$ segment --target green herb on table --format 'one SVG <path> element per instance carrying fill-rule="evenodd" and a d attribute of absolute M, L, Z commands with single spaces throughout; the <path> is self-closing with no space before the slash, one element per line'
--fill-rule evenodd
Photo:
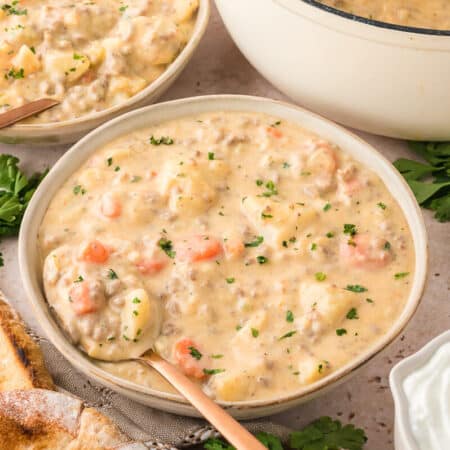
<path fill-rule="evenodd" d="M 435 213 L 434 217 L 441 222 L 450 221 L 450 142 L 410 142 L 409 147 L 426 161 L 428 164 L 409 159 L 401 158 L 394 162 L 394 165 L 404 177 L 412 190 L 419 204 L 423 207 L 431 210 Z"/>
<path fill-rule="evenodd" d="M 357 428 L 352 424 L 343 425 L 339 420 L 334 421 L 331 417 L 321 417 L 299 431 L 294 431 L 289 435 L 288 444 L 284 445 L 279 437 L 268 433 L 260 433 L 256 434 L 257 439 L 270 450 L 362 450 L 367 441 L 367 437 L 364 430 Z M 214 438 L 208 440 L 204 445 L 204 449 L 209 450 L 235 450 L 235 448 L 220 439 Z"/>
<path fill-rule="evenodd" d="M 18 167 L 19 159 L 11 155 L 3 154 L 0 157 L 0 236 L 12 236 L 17 235 L 19 230 L 22 219 L 27 206 L 37 187 L 48 171 L 42 173 L 36 173 L 28 179 L 25 175 Z"/>

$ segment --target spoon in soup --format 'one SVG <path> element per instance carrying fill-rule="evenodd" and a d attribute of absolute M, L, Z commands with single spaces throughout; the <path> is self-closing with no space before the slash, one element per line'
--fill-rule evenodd
<path fill-rule="evenodd" d="M 19 107 L 11 109 L 5 112 L 0 114 L 0 129 L 14 124 L 24 119 L 44 111 L 55 106 L 60 103 L 59 101 L 54 99 L 45 98 L 27 103 Z"/>
<path fill-rule="evenodd" d="M 112 361 L 92 357 L 88 355 L 91 359 L 110 363 L 123 362 L 137 362 L 145 366 L 153 368 L 160 374 L 196 408 L 202 415 L 209 422 L 234 446 L 239 450 L 267 450 L 265 446 L 259 441 L 245 428 L 240 424 L 230 415 L 210 398 L 203 391 L 198 385 L 193 382 L 172 364 L 153 351 L 149 350 L 139 357 Z M 86 353 L 85 349 L 81 348 L 82 353 Z"/>

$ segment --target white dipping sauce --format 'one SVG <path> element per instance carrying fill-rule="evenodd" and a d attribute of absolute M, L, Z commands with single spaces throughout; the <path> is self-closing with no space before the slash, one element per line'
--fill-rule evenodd
<path fill-rule="evenodd" d="M 426 364 L 405 379 L 404 384 L 404 390 L 409 402 L 409 418 L 414 436 L 420 450 L 450 450 L 450 341 L 440 348 Z"/>

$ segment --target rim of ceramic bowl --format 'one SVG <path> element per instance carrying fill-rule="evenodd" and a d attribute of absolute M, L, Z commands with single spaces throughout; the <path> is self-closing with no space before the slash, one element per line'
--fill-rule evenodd
<path fill-rule="evenodd" d="M 376 20 L 356 15 L 333 7 L 322 3 L 316 0 L 301 0 L 317 8 L 350 20 L 362 23 L 368 25 L 372 25 L 383 29 L 390 30 L 419 34 L 441 36 L 450 36 L 450 30 L 440 30 L 429 28 L 415 27 L 395 24 Z"/>
<path fill-rule="evenodd" d="M 402 313 L 384 336 L 347 364 L 315 383 L 300 388 L 285 395 L 267 399 L 232 402 L 219 401 L 221 405 L 232 408 L 252 410 L 277 405 L 281 403 L 292 404 L 332 386 L 366 363 L 393 341 L 402 331 L 413 315 L 420 301 L 426 279 L 428 261 L 427 238 L 422 215 L 413 194 L 405 181 L 388 160 L 362 139 L 330 121 L 295 105 L 265 98 L 239 95 L 214 95 L 187 98 L 151 105 L 125 114 L 104 124 L 83 138 L 62 156 L 39 186 L 26 211 L 19 236 L 19 260 L 20 270 L 26 293 L 33 307 L 36 318 L 57 349 L 77 368 L 101 383 L 105 383 L 151 397 L 178 403 L 187 403 L 180 395 L 163 392 L 127 381 L 101 369 L 79 351 L 68 339 L 51 313 L 43 292 L 41 267 L 37 247 L 38 230 L 50 202 L 63 183 L 99 148 L 119 136 L 163 121 L 205 112 L 228 111 L 262 112 L 288 120 L 332 141 L 367 166 L 363 159 L 367 159 L 372 167 L 394 197 L 401 197 L 401 207 L 413 237 L 416 258 L 414 275 L 409 296 Z"/>
<path fill-rule="evenodd" d="M 447 331 L 435 337 L 419 350 L 403 360 L 395 366 L 390 372 L 389 381 L 395 406 L 395 426 L 399 428 L 403 434 L 402 438 L 404 438 L 407 445 L 410 450 L 420 450 L 411 430 L 408 407 L 409 402 L 403 388 L 403 383 L 407 377 L 428 363 L 441 346 L 450 341 L 450 330 Z"/>
<path fill-rule="evenodd" d="M 38 131 L 49 129 L 53 133 L 58 132 L 59 129 L 76 125 L 80 125 L 105 118 L 107 120 L 109 115 L 131 108 L 136 104 L 143 100 L 157 90 L 178 73 L 179 69 L 190 60 L 203 37 L 206 31 L 208 25 L 210 14 L 210 0 L 199 0 L 199 7 L 194 27 L 190 38 L 185 46 L 172 63 L 171 62 L 161 75 L 139 92 L 125 101 L 113 106 L 94 113 L 85 115 L 72 119 L 57 122 L 22 124 L 15 124 L 7 129 L 19 133 L 23 132 Z"/>

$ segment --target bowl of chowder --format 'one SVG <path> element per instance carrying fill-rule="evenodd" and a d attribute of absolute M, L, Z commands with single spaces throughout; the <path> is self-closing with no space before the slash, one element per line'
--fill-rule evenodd
<path fill-rule="evenodd" d="M 300 104 L 333 120 L 351 127 L 396 138 L 419 140 L 450 140 L 450 91 L 448 87 L 450 80 L 450 6 L 447 0 L 249 0 L 216 0 L 217 7 L 229 32 L 240 49 L 254 67 L 281 91 Z"/>
<path fill-rule="evenodd" d="M 236 417 L 247 418 L 278 412 L 307 400 L 342 382 L 397 336 L 415 312 L 425 281 L 427 261 L 426 235 L 420 211 L 407 185 L 391 164 L 365 142 L 327 120 L 292 105 L 262 98 L 241 96 L 208 96 L 168 102 L 134 111 L 103 125 L 76 144 L 53 168 L 35 194 L 25 216 L 19 240 L 20 268 L 25 287 L 38 319 L 55 345 L 77 368 L 102 383 L 138 401 L 172 412 L 194 416 L 195 411 L 155 373 L 132 363 L 93 363 L 76 348 L 81 345 L 92 357 L 114 361 L 138 354 L 151 347 L 175 364 Z"/>
<path fill-rule="evenodd" d="M 167 89 L 180 73 L 191 57 L 206 29 L 209 16 L 209 0 L 97 0 L 86 2 L 74 2 L 70 0 L 20 0 L 0 5 L 0 113 L 40 98 L 51 98 L 61 101 L 59 105 L 10 127 L 0 130 L 0 143 L 59 144 L 73 142 L 100 124 L 126 111 L 151 103 Z"/>

